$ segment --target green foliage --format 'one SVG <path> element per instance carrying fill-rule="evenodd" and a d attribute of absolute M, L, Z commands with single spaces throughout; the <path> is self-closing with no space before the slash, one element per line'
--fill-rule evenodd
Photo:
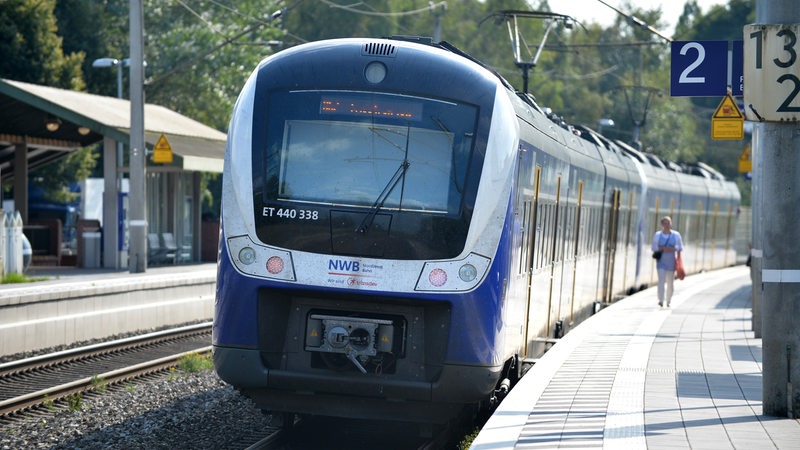
<path fill-rule="evenodd" d="M 89 147 L 73 152 L 67 156 L 60 159 L 55 162 L 42 167 L 30 173 L 30 178 L 33 184 L 43 189 L 47 198 L 56 203 L 65 204 L 75 200 L 79 194 L 69 192 L 68 185 L 73 182 L 86 179 L 96 165 L 97 155 L 93 147 Z"/>
<path fill-rule="evenodd" d="M 458 450 L 465 450 L 469 449 L 474 439 L 479 435 L 480 429 L 476 429 L 472 431 L 469 435 L 464 436 L 457 446 Z"/>
<path fill-rule="evenodd" d="M 117 93 L 116 68 L 93 68 L 92 63 L 96 58 L 107 57 L 121 59 L 127 57 L 129 36 L 128 28 L 129 16 L 129 0 L 88 1 L 84 0 L 57 0 L 54 12 L 62 42 L 63 53 L 82 53 L 86 55 L 80 64 L 87 90 L 92 93 L 116 97 Z M 127 85 L 123 82 L 123 90 L 127 92 Z"/>
<path fill-rule="evenodd" d="M 169 0 L 144 0 L 146 101 L 166 106 L 220 130 L 226 129 L 231 109 L 244 82 L 260 61 L 279 50 L 310 41 L 343 37 L 382 37 L 394 35 L 432 36 L 438 23 L 442 38 L 476 58 L 521 90 L 522 71 L 515 64 L 507 25 L 494 14 L 504 10 L 557 10 L 560 2 L 541 0 L 462 0 L 442 5 L 424 0 L 380 0 L 356 3 L 333 0 L 286 2 L 275 0 L 194 0 L 186 3 Z M 710 117 L 720 98 L 669 98 L 669 46 L 659 37 L 619 16 L 610 27 L 592 23 L 576 24 L 571 30 L 557 25 L 548 36 L 537 64 L 530 70 L 529 91 L 541 106 L 550 108 L 567 121 L 596 128 L 599 118 L 612 118 L 617 126 L 604 130 L 609 137 L 631 143 L 637 133 L 643 147 L 668 160 L 705 161 L 731 178 L 737 178 L 736 161 L 745 144 L 739 141 L 723 142 L 710 140 Z M 100 57 L 126 58 L 128 54 L 128 0 L 3 0 L 0 12 L 0 76 L 32 82 L 80 89 L 84 81 L 90 92 L 111 95 L 116 93 L 116 70 L 91 68 L 91 62 Z M 742 26 L 755 20 L 753 0 L 732 0 L 703 12 L 696 0 L 687 0 L 674 33 L 678 40 L 740 40 Z M 546 24 L 543 20 L 521 19 L 518 24 L 522 37 L 521 58 L 530 62 L 542 41 Z M 659 9 L 644 9 L 627 0 L 617 5 L 659 30 L 667 29 Z M 211 194 L 204 203 L 204 213 L 215 214 L 218 210 L 217 180 L 204 177 L 203 184 Z M 61 175 L 46 173 L 39 178 L 58 180 Z M 128 70 L 123 71 L 123 88 L 128 89 Z M 272 14 L 280 9 L 282 13 L 276 20 Z M 50 192 L 57 197 L 65 193 Z"/>
<path fill-rule="evenodd" d="M 91 378 L 92 387 L 93 385 L 93 390 L 99 393 L 103 393 L 107 391 L 108 384 L 105 378 L 96 375 Z"/>
<path fill-rule="evenodd" d="M 215 220 L 220 218 L 220 202 L 219 195 L 215 195 L 215 193 L 220 193 L 222 188 L 222 178 L 220 174 L 214 173 L 203 173 L 201 177 L 200 189 L 201 193 L 202 215 L 203 219 L 210 219 Z"/>
<path fill-rule="evenodd" d="M 195 373 L 213 368 L 213 365 L 210 354 L 203 355 L 196 353 L 192 353 L 181 357 L 178 361 L 178 368 L 182 371 L 188 373 Z"/>
<path fill-rule="evenodd" d="M 65 398 L 67 402 L 70 411 L 78 411 L 82 410 L 83 406 L 83 399 L 81 393 L 76 393 L 66 396 Z"/>
<path fill-rule="evenodd" d="M 2 280 L 2 284 L 7 284 L 26 283 L 39 281 L 43 281 L 47 279 L 47 277 L 28 277 L 23 274 L 15 273 L 8 273 L 3 275 Z"/>
<path fill-rule="evenodd" d="M 73 89 L 80 89 L 84 87 L 80 65 L 85 55 L 80 51 L 67 55 L 63 53 L 54 12 L 55 0 L 4 0 L 0 5 L 0 77 L 14 79 L 20 81 Z"/>
<path fill-rule="evenodd" d="M 145 59 L 148 63 L 146 86 L 148 101 L 163 105 L 220 130 L 226 129 L 234 102 L 245 81 L 260 60 L 274 52 L 274 48 L 266 44 L 271 41 L 284 41 L 283 33 L 278 27 L 279 21 L 271 21 L 271 14 L 280 9 L 281 2 L 252 0 L 233 2 L 227 8 L 222 2 L 200 1 L 187 6 L 168 0 L 150 0 L 146 2 L 145 32 L 148 37 Z M 146 30 L 159 30 L 151 34 Z"/>

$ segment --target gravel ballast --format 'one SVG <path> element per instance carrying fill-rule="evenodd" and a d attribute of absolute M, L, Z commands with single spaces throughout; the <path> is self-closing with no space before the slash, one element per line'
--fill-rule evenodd
<path fill-rule="evenodd" d="M 178 371 L 145 381 L 133 382 L 110 388 L 104 393 L 84 395 L 79 408 L 65 408 L 35 416 L 27 415 L 12 423 L 2 423 L 0 430 L 0 449 L 97 449 L 120 448 L 172 449 L 181 448 L 246 448 L 253 434 L 268 429 L 269 417 L 264 415 L 248 400 L 218 378 L 213 369 L 195 373 L 186 373 Z"/>

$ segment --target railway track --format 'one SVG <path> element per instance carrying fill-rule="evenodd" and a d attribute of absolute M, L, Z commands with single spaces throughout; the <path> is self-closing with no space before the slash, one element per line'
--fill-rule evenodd
<path fill-rule="evenodd" d="M 463 434 L 456 434 L 461 430 L 448 427 L 419 428 L 419 424 L 371 420 L 347 419 L 318 416 L 298 416 L 292 427 L 272 430 L 264 433 L 246 446 L 247 450 L 287 450 L 324 448 L 335 450 L 369 450 L 377 448 L 392 448 L 414 450 L 429 450 L 445 448 L 455 448 L 454 444 Z M 419 432 L 426 429 L 431 434 L 427 437 L 422 437 Z"/>
<path fill-rule="evenodd" d="M 112 386 L 133 378 L 142 377 L 174 367 L 182 355 L 210 351 L 211 323 L 206 323 L 29 358 L 0 365 L 0 425 L 15 423 L 43 413 L 49 414 L 47 406 L 54 402 L 61 407 L 70 407 L 70 396 L 100 391 L 99 386 Z M 316 417 L 295 417 L 294 425 L 286 429 L 269 425 L 249 435 L 233 435 L 226 448 L 285 450 L 296 448 L 328 448 L 369 449 L 390 444 L 396 448 L 423 449 L 442 448 L 443 436 L 438 434 L 427 439 L 416 436 L 416 429 L 389 423 Z"/>
<path fill-rule="evenodd" d="M 187 354 L 210 352 L 211 323 L 209 322 L 139 336 L 25 359 L 0 365 L 0 420 L 9 419 L 23 411 L 80 393 L 167 369 L 176 365 L 179 358 Z"/>

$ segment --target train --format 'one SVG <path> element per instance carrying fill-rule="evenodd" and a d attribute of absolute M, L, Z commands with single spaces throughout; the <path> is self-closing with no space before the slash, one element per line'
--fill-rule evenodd
<path fill-rule="evenodd" d="M 526 93 L 517 92 L 502 76 L 450 44 L 420 37 L 334 39 L 303 44 L 266 57 L 249 76 L 233 108 L 224 160 L 221 232 L 212 344 L 217 375 L 276 418 L 306 415 L 444 423 L 465 410 L 488 409 L 564 334 L 609 303 L 658 281 L 650 243 L 661 217 L 669 214 L 686 243 L 683 258 L 687 274 L 737 264 L 733 236 L 741 198 L 736 185 L 704 163 L 680 166 L 601 135 L 589 127 L 569 125 Z"/>

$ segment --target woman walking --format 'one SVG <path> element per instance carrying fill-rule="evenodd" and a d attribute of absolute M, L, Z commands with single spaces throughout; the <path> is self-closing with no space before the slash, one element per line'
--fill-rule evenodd
<path fill-rule="evenodd" d="M 657 259 L 658 285 L 658 302 L 659 306 L 664 306 L 665 302 L 668 308 L 672 297 L 676 265 L 676 261 L 683 249 L 682 239 L 680 233 L 671 229 L 671 218 L 665 215 L 661 220 L 662 230 L 655 232 L 651 247 L 654 252 L 660 252 L 660 256 Z"/>

